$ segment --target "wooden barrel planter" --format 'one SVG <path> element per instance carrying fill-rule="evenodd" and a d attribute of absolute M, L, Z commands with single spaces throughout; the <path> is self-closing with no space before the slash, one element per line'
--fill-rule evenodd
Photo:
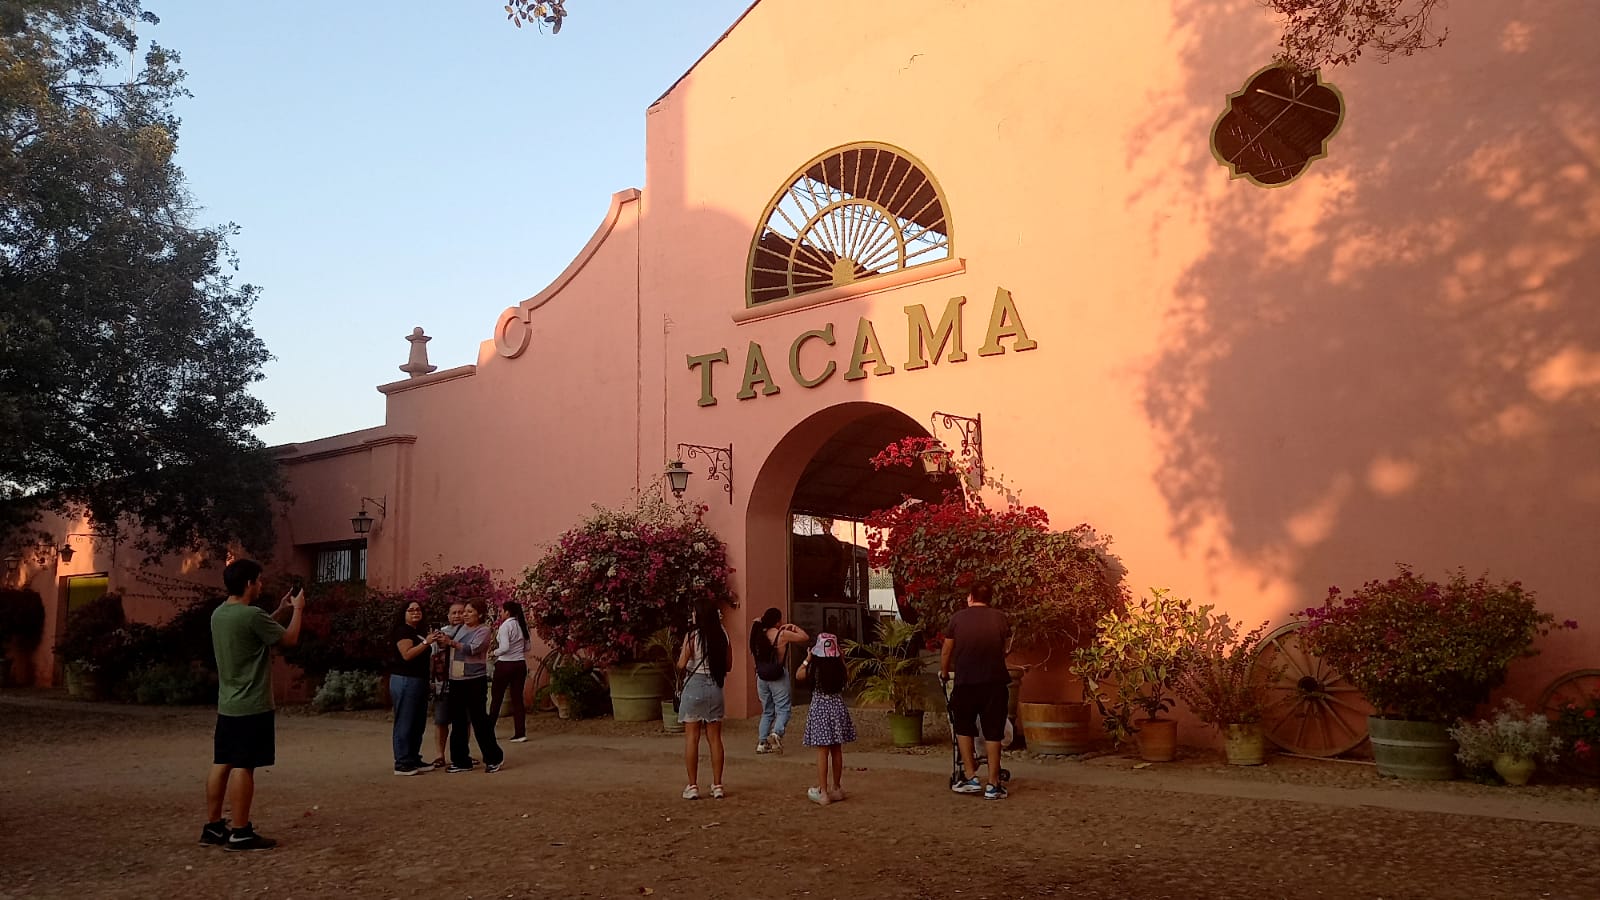
<path fill-rule="evenodd" d="M 1089 706 L 1084 703 L 1040 703 L 1022 702 L 1018 704 L 1020 722 L 1028 749 L 1038 753 L 1067 755 L 1084 753 L 1091 749 L 1092 744 L 1089 732 Z"/>
<path fill-rule="evenodd" d="M 1373 715 L 1368 721 L 1370 739 L 1379 775 L 1410 780 L 1452 780 L 1455 776 L 1455 754 L 1458 747 L 1449 736 L 1447 726 L 1438 723 L 1381 718 Z"/>
<path fill-rule="evenodd" d="M 614 720 L 621 722 L 642 722 L 660 719 L 662 713 L 661 700 L 666 694 L 666 679 L 662 667 L 655 663 L 635 663 L 612 666 L 606 671 Z"/>

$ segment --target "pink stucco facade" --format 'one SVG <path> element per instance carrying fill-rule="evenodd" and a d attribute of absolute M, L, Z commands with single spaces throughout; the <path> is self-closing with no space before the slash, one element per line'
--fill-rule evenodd
<path fill-rule="evenodd" d="M 1600 663 L 1595 526 L 1600 520 L 1600 109 L 1591 89 L 1600 82 L 1600 8 L 1581 0 L 1451 5 L 1447 44 L 1412 58 L 1324 73 L 1346 102 L 1343 126 L 1303 177 L 1274 190 L 1231 179 L 1210 153 L 1209 133 L 1229 94 L 1272 58 L 1274 24 L 1255 0 L 1088 5 L 1032 0 L 982 5 L 946 0 L 761 0 L 647 114 L 646 184 L 612 196 L 593 240 L 553 284 L 501 313 L 502 298 L 481 298 L 485 339 L 476 361 L 438 360 L 438 373 L 388 384 L 384 426 L 283 449 L 296 500 L 286 537 L 297 546 L 349 539 L 349 518 L 364 495 L 387 505 L 369 539 L 369 580 L 398 586 L 430 566 L 482 563 L 515 575 L 595 503 L 615 504 L 652 485 L 678 442 L 734 446 L 733 502 L 699 474 L 689 486 L 731 548 L 741 606 L 727 622 L 737 636 L 753 611 L 788 602 L 787 510 L 801 472 L 819 446 L 860 416 L 888 407 L 924 424 L 935 409 L 983 416 L 985 459 L 1063 526 L 1086 520 L 1114 536 L 1134 588 L 1166 586 L 1250 621 L 1283 622 L 1337 585 L 1350 587 L 1407 562 L 1434 576 L 1456 566 L 1524 581 L 1552 613 L 1585 625 L 1543 641 L 1541 657 L 1516 665 L 1508 691 L 1530 701 L 1556 673 Z M 955 260 L 933 277 L 891 287 L 867 279 L 835 302 L 752 319 L 743 313 L 751 244 L 767 203 L 809 158 L 860 140 L 898 146 L 928 167 L 949 206 Z M 934 321 L 961 296 L 964 359 L 909 369 L 907 308 L 920 305 Z M 979 355 L 998 292 L 1008 292 L 1035 348 Z M 860 320 L 871 321 L 894 372 L 844 379 Z M 795 384 L 787 364 L 796 337 L 832 324 L 838 343 L 807 342 L 798 355 L 809 378 L 833 359 L 838 373 L 813 388 Z M 760 344 L 778 390 L 736 399 L 752 343 Z M 715 405 L 702 405 L 701 375 L 686 360 L 726 348 L 730 361 L 713 369 Z M 743 660 L 728 685 L 734 715 L 757 708 Z"/>

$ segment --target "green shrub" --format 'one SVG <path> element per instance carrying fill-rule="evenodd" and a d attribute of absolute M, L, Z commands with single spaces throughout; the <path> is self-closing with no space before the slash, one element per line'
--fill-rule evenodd
<path fill-rule="evenodd" d="M 380 676 L 369 671 L 351 671 L 329 670 L 311 705 L 318 712 L 368 709 L 381 707 Z"/>
<path fill-rule="evenodd" d="M 217 687 L 214 673 L 195 663 L 160 663 L 137 670 L 130 678 L 133 699 L 140 704 L 155 705 L 198 705 L 215 703 Z"/>

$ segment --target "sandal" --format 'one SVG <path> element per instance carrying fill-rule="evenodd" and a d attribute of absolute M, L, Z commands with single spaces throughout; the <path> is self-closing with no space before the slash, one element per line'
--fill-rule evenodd
<path fill-rule="evenodd" d="M 442 768 L 446 766 L 446 761 L 442 756 L 434 760 L 431 764 L 431 768 Z"/>

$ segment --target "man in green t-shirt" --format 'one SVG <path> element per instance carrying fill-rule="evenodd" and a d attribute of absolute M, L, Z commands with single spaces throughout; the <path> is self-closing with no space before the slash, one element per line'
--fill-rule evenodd
<path fill-rule="evenodd" d="M 262 591 L 262 565 L 242 558 L 227 565 L 222 575 L 229 597 L 212 613 L 211 630 L 218 671 L 218 714 L 214 740 L 214 760 L 207 779 L 208 821 L 201 832 L 201 844 L 222 846 L 231 851 L 270 850 L 277 842 L 257 834 L 250 820 L 255 768 L 275 764 L 275 730 L 270 671 L 272 645 L 294 646 L 301 633 L 305 596 L 299 587 L 283 598 L 277 613 L 292 612 L 287 628 L 254 603 Z M 234 821 L 244 823 L 230 829 L 223 815 L 224 794 L 230 802 Z"/>

